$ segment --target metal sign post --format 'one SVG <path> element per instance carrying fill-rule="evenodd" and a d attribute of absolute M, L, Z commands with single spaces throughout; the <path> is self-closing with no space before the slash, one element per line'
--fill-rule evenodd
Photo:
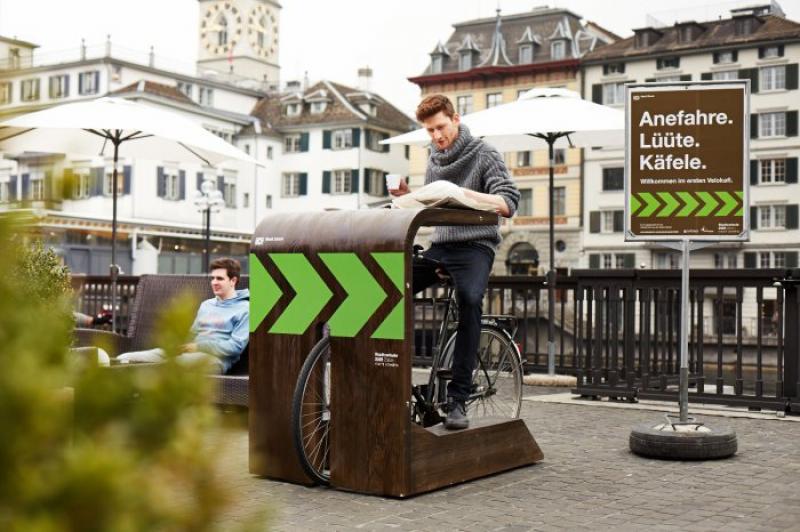
<path fill-rule="evenodd" d="M 679 399 L 680 423 L 688 423 L 688 386 L 689 292 L 690 252 L 715 242 L 749 240 L 748 153 L 749 125 L 749 81 L 632 84 L 627 87 L 626 110 L 625 213 L 625 241 L 645 241 L 657 243 L 682 252 Z"/>

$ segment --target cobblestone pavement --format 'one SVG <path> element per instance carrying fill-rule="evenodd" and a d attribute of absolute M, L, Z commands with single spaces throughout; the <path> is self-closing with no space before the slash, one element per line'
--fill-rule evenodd
<path fill-rule="evenodd" d="M 234 474 L 234 490 L 239 500 L 220 525 L 227 530 L 253 512 L 270 505 L 273 515 L 268 527 L 279 530 L 506 530 L 727 530 L 800 530 L 800 423 L 762 419 L 700 418 L 712 426 L 731 425 L 737 432 L 740 450 L 733 459 L 703 462 L 674 462 L 645 459 L 629 453 L 628 438 L 632 425 L 664 418 L 657 412 L 523 401 L 522 416 L 545 454 L 544 462 L 402 501 L 320 488 L 307 488 L 254 477 L 247 473 L 247 433 L 245 428 L 231 429 L 224 434 L 227 448 L 223 466 Z M 526 388 L 525 393 L 552 393 L 545 389 Z"/>

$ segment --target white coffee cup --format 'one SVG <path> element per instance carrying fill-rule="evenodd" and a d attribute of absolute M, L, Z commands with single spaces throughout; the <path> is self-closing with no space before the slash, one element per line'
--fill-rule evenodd
<path fill-rule="evenodd" d="M 385 176 L 386 180 L 387 189 L 391 190 L 395 190 L 399 189 L 401 176 L 400 174 L 388 174 Z"/>

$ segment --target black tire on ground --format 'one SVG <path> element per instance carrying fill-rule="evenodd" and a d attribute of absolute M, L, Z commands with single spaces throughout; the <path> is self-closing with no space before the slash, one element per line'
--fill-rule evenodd
<path fill-rule="evenodd" d="M 660 431 L 655 428 L 661 423 L 649 423 L 638 425 L 632 429 L 629 440 L 630 450 L 637 455 L 653 458 L 676 460 L 701 460 L 725 458 L 731 456 L 737 452 L 737 438 L 734 430 L 727 427 L 706 427 L 711 431 L 673 432 Z"/>

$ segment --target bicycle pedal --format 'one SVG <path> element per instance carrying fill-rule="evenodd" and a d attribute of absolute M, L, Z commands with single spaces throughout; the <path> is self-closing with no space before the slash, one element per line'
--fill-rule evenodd
<path fill-rule="evenodd" d="M 437 378 L 442 379 L 448 380 L 452 380 L 453 377 L 452 370 L 448 369 L 439 369 L 436 373 Z"/>

